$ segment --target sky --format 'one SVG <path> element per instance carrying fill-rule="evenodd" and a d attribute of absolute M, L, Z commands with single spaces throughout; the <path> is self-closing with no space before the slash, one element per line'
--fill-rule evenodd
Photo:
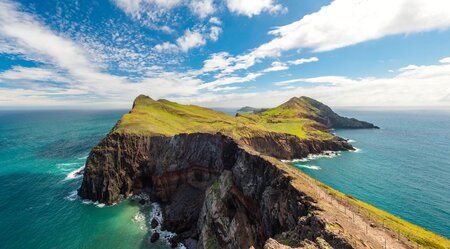
<path fill-rule="evenodd" d="M 176 0 L 0 0 L 0 108 L 129 108 L 134 98 L 142 93 L 156 99 L 164 98 L 182 103 L 214 107 L 239 107 L 243 106 L 266 107 L 276 106 L 295 96 L 310 96 L 334 107 L 450 108 L 450 0 Z"/>

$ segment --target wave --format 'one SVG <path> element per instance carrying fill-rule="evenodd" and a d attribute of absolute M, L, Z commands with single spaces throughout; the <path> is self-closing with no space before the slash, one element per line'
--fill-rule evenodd
<path fill-rule="evenodd" d="M 314 170 L 321 170 L 321 167 L 320 166 L 310 165 L 295 165 L 300 168 L 304 168 Z"/>
<path fill-rule="evenodd" d="M 304 158 L 289 160 L 281 160 L 282 162 L 287 163 L 294 163 L 303 162 L 307 162 L 315 160 L 322 158 L 333 158 L 338 156 L 342 154 L 341 153 L 336 151 L 323 151 L 322 153 L 318 154 L 310 154 Z"/>
<path fill-rule="evenodd" d="M 348 139 L 347 142 L 352 143 L 356 142 L 356 140 L 350 139 Z"/>
<path fill-rule="evenodd" d="M 99 208 L 102 208 L 107 206 L 103 203 L 99 203 L 98 201 L 94 202 L 90 200 L 82 200 L 82 204 L 89 205 L 94 205 Z M 117 204 L 118 203 L 113 203 L 113 204 L 109 206 L 113 206 Z"/>
<path fill-rule="evenodd" d="M 354 150 L 350 150 L 350 152 L 356 153 L 361 152 L 361 149 L 360 149 L 356 147 L 354 147 Z"/>
<path fill-rule="evenodd" d="M 78 199 L 78 195 L 77 190 L 73 190 L 75 191 L 71 191 L 68 196 L 67 195 L 64 199 L 71 201 L 76 201 L 74 200 Z"/>
<path fill-rule="evenodd" d="M 153 203 L 151 204 L 152 208 L 150 214 L 150 223 L 154 218 L 158 223 L 158 224 L 155 228 L 150 230 L 152 233 L 156 232 L 160 234 L 160 238 L 161 237 L 165 240 L 168 245 L 170 245 L 170 239 L 174 237 L 177 234 L 167 231 L 162 231 L 161 228 L 161 224 L 162 224 L 164 220 L 163 221 L 162 211 L 160 205 L 157 203 Z M 181 249 L 186 249 L 186 247 L 181 243 L 180 243 L 174 248 Z"/>
<path fill-rule="evenodd" d="M 64 180 L 69 180 L 76 179 L 82 177 L 84 170 L 85 166 L 84 165 L 79 168 L 73 171 L 72 171 L 68 174 L 67 175 Z"/>

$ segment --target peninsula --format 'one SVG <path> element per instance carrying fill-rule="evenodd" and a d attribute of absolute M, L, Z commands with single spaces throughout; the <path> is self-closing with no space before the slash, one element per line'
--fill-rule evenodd
<path fill-rule="evenodd" d="M 253 114 L 243 113 L 232 116 L 206 108 L 192 105 L 184 105 L 166 100 L 154 100 L 141 94 L 135 100 L 131 111 L 123 116 L 111 131 L 91 152 L 87 160 L 83 181 L 78 193 L 83 198 L 110 205 L 130 196 L 145 193 L 161 204 L 164 220 L 162 227 L 177 234 L 172 244 L 182 243 L 189 248 L 378 248 L 389 242 L 392 248 L 410 248 L 417 243 L 431 245 L 435 248 L 444 248 L 448 240 L 323 185 L 282 161 L 300 158 L 329 151 L 345 151 L 354 149 L 349 142 L 330 133 L 331 128 L 377 129 L 375 125 L 354 119 L 339 116 L 327 106 L 309 97 L 292 98 L 282 105 Z M 393 223 L 401 225 L 401 232 L 390 228 Z M 386 217 L 390 220 L 381 224 L 377 216 Z M 364 233 L 363 226 L 370 226 L 372 233 Z M 417 240 L 403 238 L 412 232 Z"/>

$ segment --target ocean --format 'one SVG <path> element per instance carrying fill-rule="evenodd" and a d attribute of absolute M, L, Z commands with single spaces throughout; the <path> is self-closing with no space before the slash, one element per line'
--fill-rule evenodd
<path fill-rule="evenodd" d="M 110 130 L 126 110 L 108 111 L 49 110 L 45 111 L 0 111 L 0 232 L 1 248 L 99 248 L 169 248 L 167 242 L 161 238 L 156 244 L 148 244 L 150 235 L 148 231 L 150 214 L 156 207 L 139 205 L 135 200 L 126 200 L 117 205 L 108 207 L 80 200 L 75 193 L 82 179 L 72 173 L 83 167 L 89 152 Z M 352 144 L 360 150 L 356 152 L 344 152 L 333 158 L 321 158 L 295 164 L 297 168 L 338 190 L 344 192 L 437 233 L 450 237 L 450 155 L 450 112 L 420 111 L 399 111 L 393 112 L 343 110 L 339 113 L 372 122 L 383 128 L 379 130 L 336 130 L 337 135 L 354 140 Z"/>
<path fill-rule="evenodd" d="M 397 216 L 450 239 L 450 111 L 362 111 L 338 110 L 339 114 L 371 122 L 382 128 L 378 130 L 335 130 L 334 133 L 341 137 L 349 139 L 352 145 L 356 148 L 356 152 L 342 152 L 339 156 L 331 158 L 314 158 L 306 162 L 294 163 L 294 166 L 333 188 L 376 206 Z"/>

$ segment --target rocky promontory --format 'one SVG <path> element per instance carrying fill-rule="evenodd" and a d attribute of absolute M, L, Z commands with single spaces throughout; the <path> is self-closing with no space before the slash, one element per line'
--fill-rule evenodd
<path fill-rule="evenodd" d="M 133 109 L 120 120 L 110 133 L 91 151 L 86 164 L 83 181 L 79 191 L 80 197 L 110 205 L 125 197 L 143 192 L 149 194 L 152 200 L 162 204 L 164 220 L 162 228 L 176 233 L 179 241 L 188 241 L 191 248 L 262 248 L 274 238 L 292 247 L 307 246 L 322 248 L 353 248 L 348 240 L 327 226 L 314 199 L 300 188 L 291 184 L 292 176 L 287 173 L 287 166 L 277 159 L 293 159 L 327 151 L 338 151 L 354 149 L 347 141 L 329 133 L 329 125 L 318 118 L 321 108 L 313 107 L 312 111 L 303 109 L 288 102 L 278 107 L 256 114 L 239 115 L 235 117 L 197 106 L 187 106 L 164 100 L 155 101 L 145 96 L 139 96 L 135 101 Z"/>

